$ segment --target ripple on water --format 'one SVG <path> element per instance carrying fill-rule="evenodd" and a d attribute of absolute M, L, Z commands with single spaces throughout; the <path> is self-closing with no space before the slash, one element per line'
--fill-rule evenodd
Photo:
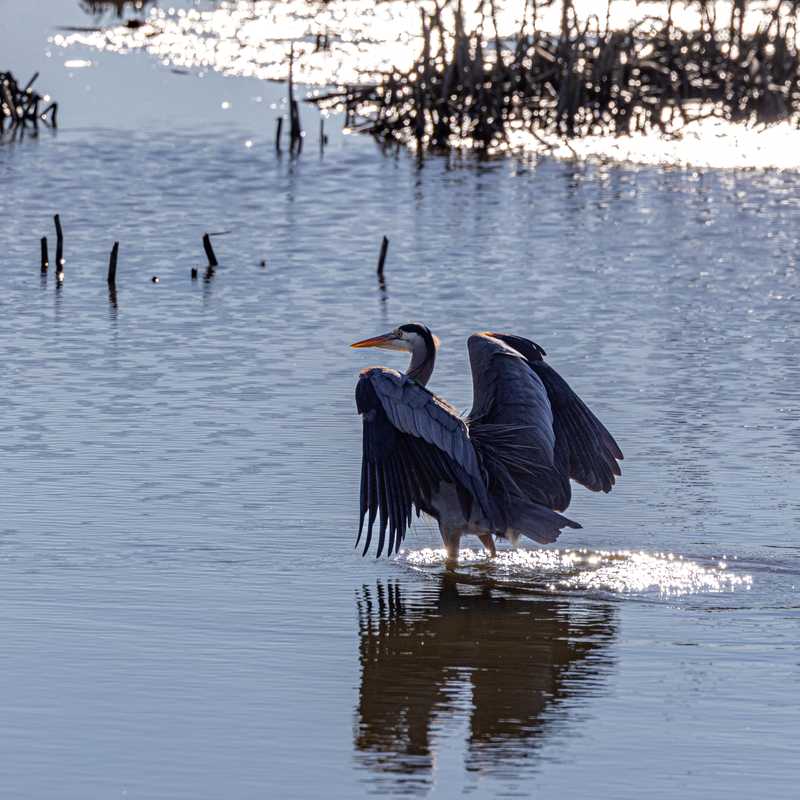
<path fill-rule="evenodd" d="M 627 595 L 657 595 L 667 597 L 704 593 L 718 593 L 749 589 L 752 585 L 752 575 L 729 572 L 726 560 L 705 564 L 671 553 L 650 553 L 642 551 L 600 551 L 585 549 L 545 550 L 511 550 L 499 552 L 495 559 L 489 559 L 483 551 L 464 549 L 459 552 L 459 570 L 467 577 L 480 575 L 500 584 L 506 584 L 512 587 L 556 592 L 571 591 L 596 591 Z M 445 549 L 425 549 L 401 552 L 400 560 L 414 569 L 424 571 L 439 568 L 446 562 Z"/>

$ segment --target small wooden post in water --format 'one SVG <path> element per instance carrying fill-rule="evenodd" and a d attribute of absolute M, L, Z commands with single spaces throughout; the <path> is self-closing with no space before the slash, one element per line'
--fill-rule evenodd
<path fill-rule="evenodd" d="M 203 239 L 203 245 L 208 261 L 208 266 L 211 268 L 218 266 L 218 262 L 211 244 L 210 234 L 204 232 Z"/>
<path fill-rule="evenodd" d="M 379 258 L 377 268 L 377 273 L 379 280 L 383 281 L 384 270 L 384 266 L 387 254 L 389 242 L 388 238 L 385 235 L 382 240 Z"/>
<path fill-rule="evenodd" d="M 57 235 L 56 258 L 56 268 L 57 272 L 63 272 L 64 259 L 63 256 L 63 233 L 60 220 L 60 217 L 57 213 L 54 217 L 54 221 Z"/>
<path fill-rule="evenodd" d="M 41 247 L 41 272 L 46 272 L 49 266 L 48 245 L 46 237 L 42 237 L 40 241 Z"/>
<path fill-rule="evenodd" d="M 293 147 L 298 154 L 302 151 L 303 143 L 303 133 L 300 120 L 298 104 L 296 100 L 292 100 L 291 107 L 291 124 Z"/>
<path fill-rule="evenodd" d="M 109 286 L 115 286 L 118 254 L 119 248 L 119 242 L 115 241 L 110 254 L 108 273 L 107 280 Z"/>
<path fill-rule="evenodd" d="M 302 151 L 302 144 L 303 134 L 300 120 L 298 103 L 294 98 L 293 73 L 294 49 L 294 44 L 292 41 L 290 52 L 289 63 L 288 86 L 288 94 L 290 118 L 290 151 L 298 153 Z"/>

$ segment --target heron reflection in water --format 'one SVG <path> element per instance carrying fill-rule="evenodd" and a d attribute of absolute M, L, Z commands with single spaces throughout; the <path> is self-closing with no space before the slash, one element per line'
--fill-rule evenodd
<path fill-rule="evenodd" d="M 462 534 L 475 534 L 491 555 L 495 555 L 494 536 L 516 543 L 522 535 L 544 544 L 554 542 L 564 527 L 582 527 L 562 514 L 571 500 L 570 478 L 594 491 L 610 491 L 621 471 L 618 461 L 624 457 L 614 438 L 558 373 L 544 359 L 545 351 L 532 341 L 511 334 L 475 333 L 467 340 L 473 383 L 473 407 L 464 420 L 450 404 L 425 388 L 433 372 L 439 342 L 426 326 L 411 322 L 385 334 L 353 343 L 354 348 L 375 347 L 411 353 L 410 365 L 406 373 L 379 366 L 362 371 L 356 389 L 356 404 L 364 422 L 359 542 L 366 522 L 365 555 L 371 544 L 375 522 L 379 519 L 377 555 L 382 553 L 388 532 L 388 553 L 397 552 L 411 523 L 413 509 L 436 518 L 450 560 L 456 559 Z"/>
<path fill-rule="evenodd" d="M 498 775 L 505 767 L 513 768 L 517 776 L 539 743 L 570 721 L 565 702 L 601 689 L 612 662 L 609 647 L 616 630 L 616 610 L 609 604 L 568 605 L 567 601 L 509 596 L 490 588 L 458 587 L 456 575 L 446 573 L 430 596 L 403 596 L 408 591 L 395 582 L 379 582 L 374 590 L 364 587 L 358 599 L 361 679 L 355 730 L 355 745 L 358 761 L 376 773 L 380 773 L 395 791 L 416 789 L 429 781 L 437 747 L 435 730 L 453 746 L 447 719 L 454 721 L 453 730 L 462 730 L 459 721 L 468 718 L 465 768 Z"/>

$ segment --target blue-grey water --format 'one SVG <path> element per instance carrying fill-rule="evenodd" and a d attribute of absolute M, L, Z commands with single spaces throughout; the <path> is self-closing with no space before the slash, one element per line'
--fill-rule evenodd
<path fill-rule="evenodd" d="M 433 797 L 794 798 L 800 783 L 800 363 L 798 357 L 800 176 L 793 173 L 730 173 L 502 160 L 489 163 L 382 153 L 366 138 L 338 135 L 320 158 L 312 110 L 303 108 L 310 134 L 301 158 L 277 157 L 270 138 L 283 86 L 173 74 L 141 56 L 94 55 L 95 67 L 69 74 L 61 52 L 44 57 L 53 24 L 87 21 L 75 3 L 4 0 L 1 53 L 21 75 L 43 61 L 41 83 L 63 104 L 61 131 L 0 147 L 0 714 L 0 795 L 23 799 L 422 796 Z M 395 354 L 348 350 L 349 343 L 413 318 L 427 322 L 444 343 L 431 387 L 464 409 L 472 398 L 464 338 L 475 329 L 502 329 L 533 337 L 616 435 L 625 453 L 624 476 L 608 497 L 576 489 L 570 512 L 585 528 L 563 534 L 553 554 L 503 555 L 495 567 L 468 553 L 454 576 L 426 548 L 439 547 L 432 524 L 418 522 L 399 560 L 362 559 L 352 547 L 357 526 L 360 436 L 352 392 L 359 368 L 376 363 L 404 366 Z M 60 212 L 66 239 L 64 283 L 39 273 L 39 236 L 47 235 L 54 258 L 54 212 Z M 221 267 L 207 277 L 201 235 L 228 230 L 214 241 Z M 106 266 L 113 241 L 121 242 L 116 298 L 106 288 Z M 373 274 L 382 235 L 391 238 L 384 292 Z M 565 548 L 588 548 L 571 567 Z M 595 552 L 605 572 L 591 579 Z"/>

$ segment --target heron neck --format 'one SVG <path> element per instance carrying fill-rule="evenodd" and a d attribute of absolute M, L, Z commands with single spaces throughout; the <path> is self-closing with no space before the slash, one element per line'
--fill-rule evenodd
<path fill-rule="evenodd" d="M 426 386 L 432 375 L 434 369 L 436 350 L 426 345 L 412 352 L 412 356 L 407 375 L 423 386 Z"/>

